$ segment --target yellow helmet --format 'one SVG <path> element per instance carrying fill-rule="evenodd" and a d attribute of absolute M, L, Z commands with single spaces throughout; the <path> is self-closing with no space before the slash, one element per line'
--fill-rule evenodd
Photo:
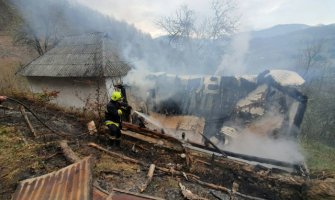
<path fill-rule="evenodd" d="M 116 101 L 120 100 L 122 97 L 122 96 L 121 92 L 115 91 L 112 93 L 111 100 Z"/>

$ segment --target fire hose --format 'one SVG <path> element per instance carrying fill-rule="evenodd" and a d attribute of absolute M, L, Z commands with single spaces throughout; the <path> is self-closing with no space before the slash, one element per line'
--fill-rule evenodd
<path fill-rule="evenodd" d="M 13 98 L 9 97 L 6 98 L 6 99 L 21 105 L 30 112 L 31 112 L 34 117 L 44 126 L 49 130 L 57 135 L 62 136 L 66 135 L 67 134 L 61 133 L 59 133 L 54 130 L 49 126 L 42 121 L 29 107 L 22 102 Z"/>

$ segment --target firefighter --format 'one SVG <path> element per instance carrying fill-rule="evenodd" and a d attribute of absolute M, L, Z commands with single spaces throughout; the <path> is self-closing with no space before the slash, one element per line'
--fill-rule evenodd
<path fill-rule="evenodd" d="M 121 92 L 115 91 L 112 94 L 111 99 L 107 106 L 105 113 L 105 125 L 108 127 L 110 134 L 111 145 L 120 146 L 121 133 L 122 125 L 122 119 L 123 109 L 131 107 L 126 103 L 122 102 L 122 96 Z"/>

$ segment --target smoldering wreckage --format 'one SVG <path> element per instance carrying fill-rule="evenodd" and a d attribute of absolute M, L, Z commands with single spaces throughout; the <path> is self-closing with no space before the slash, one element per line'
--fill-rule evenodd
<path fill-rule="evenodd" d="M 270 138 L 274 141 L 293 141 L 297 139 L 308 99 L 299 89 L 304 80 L 294 72 L 282 70 L 270 70 L 255 76 L 225 77 L 213 76 L 179 76 L 163 73 L 150 74 L 147 78 L 154 83 L 154 87 L 148 89 L 146 99 L 136 96 L 137 86 L 124 87 L 122 92 L 133 109 L 132 120 L 123 122 L 121 149 L 111 148 L 100 139 L 109 136 L 103 126 L 96 128 L 97 122 L 88 122 L 89 134 L 81 138 L 80 148 L 75 148 L 75 142 L 63 133 L 55 136 L 64 157 L 72 164 L 50 173 L 20 181 L 11 199 L 172 199 L 310 199 L 335 198 L 335 182 L 334 177 L 317 178 L 309 174 L 308 167 L 304 163 L 302 158 L 292 158 L 288 155 L 279 159 L 270 156 L 239 151 L 228 147 L 232 144 L 241 143 L 240 136 L 247 135 L 258 138 Z M 95 166 L 106 159 L 111 163 L 126 165 L 134 169 L 130 175 L 123 177 L 123 173 L 111 170 L 110 173 L 114 173 L 112 180 L 98 174 Z M 18 103 L 29 109 L 28 115 L 23 109 L 20 109 L 31 132 L 35 135 L 33 115 L 38 118 L 38 114 L 20 101 L 8 98 L 1 108 L 5 109 L 13 103 Z M 178 193 L 171 196 L 166 191 L 171 190 L 171 185 L 159 190 L 159 183 L 166 181 L 165 176 L 174 179 L 179 186 Z M 51 126 L 40 120 L 51 132 L 55 132 Z M 11 115 L 11 111 L 6 110 L 3 115 Z M 72 149 L 85 149 L 85 151 L 76 151 Z"/>

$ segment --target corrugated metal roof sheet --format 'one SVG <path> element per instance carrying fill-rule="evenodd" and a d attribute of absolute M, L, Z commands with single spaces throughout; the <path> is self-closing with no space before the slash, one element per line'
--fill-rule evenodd
<path fill-rule="evenodd" d="M 55 47 L 47 52 L 42 56 L 36 59 L 27 65 L 18 72 L 20 75 L 27 76 L 65 77 L 108 77 L 125 76 L 130 69 L 126 62 L 121 59 L 108 36 L 102 33 L 92 33 L 79 36 L 70 36 L 65 38 Z"/>
<path fill-rule="evenodd" d="M 47 174 L 42 176 L 21 181 L 13 197 L 13 200 L 37 200 L 46 199 L 69 200 L 88 200 L 92 199 L 93 194 L 92 187 L 91 164 L 91 158 L 87 157 L 79 162 L 68 166 L 58 171 Z"/>

